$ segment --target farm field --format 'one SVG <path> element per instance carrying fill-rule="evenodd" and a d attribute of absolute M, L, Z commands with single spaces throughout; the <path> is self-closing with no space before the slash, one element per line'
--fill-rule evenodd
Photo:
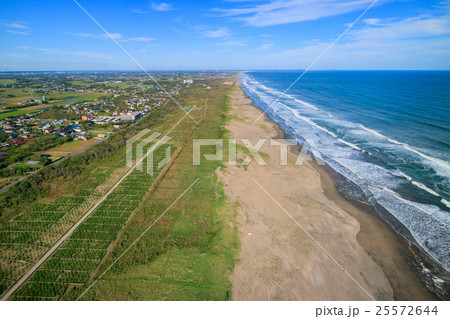
<path fill-rule="evenodd" d="M 33 110 L 19 110 L 10 112 L 6 112 L 0 113 L 0 120 L 13 116 L 20 116 L 20 115 L 32 113 L 40 111 L 38 110 L 40 109 L 35 109 Z M 48 105 L 47 107 L 44 108 L 48 108 Z M 50 107 L 51 109 L 51 106 Z"/>
<path fill-rule="evenodd" d="M 12 300 L 76 300 L 84 290 L 134 238 L 175 200 L 198 177 L 200 181 L 175 205 L 167 213 L 167 218 L 161 219 L 149 235 L 143 237 L 136 251 L 131 250 L 116 267 L 90 291 L 82 299 L 184 299 L 188 298 L 222 300 L 231 298 L 230 286 L 227 275 L 231 270 L 236 246 L 233 209 L 225 207 L 223 194 L 214 171 L 221 166 L 221 162 L 208 162 L 203 166 L 192 167 L 192 138 L 211 137 L 211 131 L 223 137 L 225 133 L 223 127 L 225 119 L 227 88 L 216 83 L 216 92 L 197 89 L 191 89 L 184 93 L 182 104 L 198 105 L 190 114 L 200 123 L 198 127 L 188 116 L 170 132 L 172 151 L 171 163 L 159 169 L 157 164 L 165 155 L 165 148 L 158 148 L 154 154 L 153 175 L 136 170 L 130 174 L 12 296 Z M 95 169 L 88 183 L 72 194 L 61 194 L 55 199 L 33 205 L 0 228 L 1 261 L 1 289 L 5 291 L 63 235 L 127 170 L 122 150 L 115 161 L 115 165 L 104 165 Z M 120 289 L 123 276 L 133 278 L 134 273 L 148 269 L 160 276 L 153 284 L 163 289 L 168 288 L 166 296 L 157 293 L 149 286 L 145 293 L 137 280 L 126 281 L 131 285 L 136 284 L 137 294 L 123 296 Z M 185 114 L 180 111 L 167 112 L 160 123 L 153 127 L 151 131 L 166 132 Z M 161 275 L 161 261 L 169 259 L 179 265 Z M 116 296 L 109 290 L 110 284 L 118 287 Z M 179 280 L 169 279 L 184 269 Z M 211 262 L 217 263 L 217 267 L 211 267 Z M 147 168 L 147 159 L 142 165 Z M 193 259 L 199 262 L 192 264 Z M 180 288 L 173 290 L 174 285 Z"/>
<path fill-rule="evenodd" d="M 83 148 L 88 146 L 97 141 L 96 139 L 91 139 L 89 140 L 74 140 L 54 147 L 45 151 L 45 154 L 49 154 L 53 156 L 65 156 L 70 154 Z"/>
<path fill-rule="evenodd" d="M 15 83 L 15 80 L 13 79 L 0 79 L 0 84 L 10 84 Z"/>
<path fill-rule="evenodd" d="M 133 86 L 135 86 L 135 84 L 131 82 L 113 83 L 93 83 L 77 81 L 71 81 L 70 83 L 74 85 L 83 86 L 87 86 L 103 85 L 109 87 L 116 87 L 125 88 Z"/>
<path fill-rule="evenodd" d="M 44 94 L 48 100 L 49 104 L 40 104 L 21 108 L 15 111 L 18 112 L 24 112 L 16 115 L 28 113 L 32 111 L 50 108 L 54 105 L 66 104 L 67 103 L 83 101 L 92 101 L 104 97 L 111 97 L 111 95 L 104 93 L 87 93 L 72 92 L 68 93 L 64 93 Z M 15 114 L 4 116 L 8 113 L 13 113 L 6 110 L 7 107 L 18 107 L 20 102 L 33 98 L 40 98 L 41 96 L 35 93 L 26 92 L 24 88 L 16 89 L 11 89 L 0 89 L 3 91 L 0 95 L 0 109 L 4 111 L 0 115 L 4 118 L 10 116 L 15 116 Z M 15 97 L 6 97 L 9 95 L 13 95 Z"/>
<path fill-rule="evenodd" d="M 59 239 L 92 205 L 120 176 L 120 172 L 113 167 L 96 169 L 89 180 L 84 183 L 82 189 L 72 194 L 65 194 L 53 200 L 36 204 L 0 228 L 0 287 L 2 292 L 9 287 Z"/>

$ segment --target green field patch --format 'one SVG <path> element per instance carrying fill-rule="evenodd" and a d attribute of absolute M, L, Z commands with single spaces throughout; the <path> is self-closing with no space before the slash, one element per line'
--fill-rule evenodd
<path fill-rule="evenodd" d="M 59 270 L 37 270 L 32 276 L 29 281 L 48 282 L 56 282 L 62 272 Z"/>
<path fill-rule="evenodd" d="M 0 113 L 0 120 L 3 119 L 10 117 L 15 117 L 20 116 L 25 114 L 36 113 L 34 112 L 39 112 L 39 110 L 34 109 L 36 110 L 16 110 L 16 111 Z"/>
<path fill-rule="evenodd" d="M 0 79 L 0 84 L 12 84 L 16 82 L 16 80 L 14 79 Z"/>
<path fill-rule="evenodd" d="M 89 273 L 88 272 L 80 271 L 66 271 L 65 273 L 64 271 L 58 281 L 68 283 L 77 283 L 79 284 L 83 283 L 87 281 L 89 277 Z"/>
<path fill-rule="evenodd" d="M 48 297 L 55 297 L 61 294 L 67 287 L 67 285 L 54 283 L 47 283 L 29 282 L 31 283 L 26 283 L 17 291 L 17 295 L 22 296 L 27 296 Z"/>

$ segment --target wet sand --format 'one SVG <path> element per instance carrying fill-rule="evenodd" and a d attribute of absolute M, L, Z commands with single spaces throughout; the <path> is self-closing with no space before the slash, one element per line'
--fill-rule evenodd
<path fill-rule="evenodd" d="M 377 216 L 354 205 L 343 198 L 337 190 L 335 182 L 323 167 L 305 157 L 302 165 L 295 165 L 298 155 L 298 147 L 290 147 L 287 165 L 280 165 L 280 146 L 271 146 L 267 140 L 259 151 L 267 165 L 258 165 L 253 157 L 248 167 L 229 165 L 220 178 L 226 185 L 226 192 L 232 202 L 238 202 L 241 251 L 231 278 L 234 300 L 372 300 L 430 300 L 435 299 L 426 289 L 415 273 L 410 269 L 403 256 L 404 246 L 397 235 Z M 253 146 L 261 138 L 282 138 L 284 133 L 264 115 L 256 124 L 252 124 L 262 113 L 237 85 L 231 95 L 231 112 L 233 118 L 227 125 L 230 138 L 236 138 L 238 144 L 244 145 L 241 139 L 249 139 Z M 238 159 L 243 159 L 248 155 L 238 148 Z"/>

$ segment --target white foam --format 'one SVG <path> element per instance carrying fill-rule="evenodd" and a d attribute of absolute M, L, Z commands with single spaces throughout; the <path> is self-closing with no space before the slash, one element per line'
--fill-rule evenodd
<path fill-rule="evenodd" d="M 416 181 L 411 181 L 411 183 L 422 189 L 431 194 L 437 197 L 441 197 L 440 195 L 426 186 L 421 183 L 420 183 Z"/>
<path fill-rule="evenodd" d="M 385 187 L 372 190 L 378 203 L 384 207 L 390 212 L 404 225 L 409 229 L 410 233 L 421 247 L 431 255 L 439 263 L 448 270 L 450 266 L 448 254 L 449 244 L 444 239 L 448 235 L 450 222 L 448 214 L 435 206 L 415 203 L 405 199 L 395 192 Z"/>
<path fill-rule="evenodd" d="M 294 101 L 304 106 L 311 108 L 315 110 L 319 110 L 318 108 L 313 105 L 309 103 L 298 99 L 294 99 Z"/>
<path fill-rule="evenodd" d="M 442 198 L 441 201 L 441 202 L 449 208 L 450 208 L 450 202 L 449 202 L 446 200 Z"/>
<path fill-rule="evenodd" d="M 291 109 L 295 114 L 297 118 L 298 118 L 319 129 L 323 131 L 336 138 L 337 138 L 337 136 L 336 134 L 321 126 L 316 123 L 310 119 L 301 115 L 300 114 L 297 110 L 293 109 Z"/>
<path fill-rule="evenodd" d="M 393 139 L 389 138 L 387 138 L 387 140 L 393 143 L 398 145 L 402 145 L 403 143 Z"/>
<path fill-rule="evenodd" d="M 450 171 L 450 163 L 445 161 L 438 158 L 433 157 L 424 153 L 413 147 L 407 144 L 388 137 L 376 131 L 377 130 L 370 129 L 360 124 L 359 126 L 363 129 L 379 137 L 384 138 L 391 142 L 395 144 L 400 145 L 405 149 L 418 155 L 423 158 L 424 158 L 445 169 L 447 172 Z"/>
<path fill-rule="evenodd" d="M 437 164 L 438 165 L 445 168 L 446 170 L 450 170 L 450 164 L 447 162 L 442 160 L 428 155 L 423 153 L 420 151 L 412 147 L 405 143 L 402 143 L 402 145 L 405 149 L 409 150 L 430 161 Z"/>
<path fill-rule="evenodd" d="M 388 139 L 387 137 L 375 130 L 371 129 L 368 128 L 360 124 L 359 125 L 360 127 L 365 130 L 379 137 Z"/>
<path fill-rule="evenodd" d="M 362 151 L 362 149 L 358 147 L 358 146 L 354 144 L 344 140 L 340 138 L 338 138 L 339 141 L 351 147 L 356 150 Z"/>
<path fill-rule="evenodd" d="M 412 181 L 412 178 L 409 176 L 403 173 L 402 171 L 398 170 L 394 172 L 391 173 L 394 175 L 400 177 L 402 177 L 408 180 L 408 181 Z"/>
<path fill-rule="evenodd" d="M 441 214 L 440 218 L 430 212 L 432 210 L 428 210 L 420 206 L 425 206 L 430 209 L 431 205 L 428 205 L 416 203 L 403 198 L 396 192 L 386 187 L 382 187 L 384 190 L 388 192 L 401 201 L 407 204 L 408 205 L 412 206 L 419 210 L 423 213 L 430 216 L 431 217 L 437 221 L 441 222 L 445 225 L 450 225 L 450 217 L 445 214 Z"/>

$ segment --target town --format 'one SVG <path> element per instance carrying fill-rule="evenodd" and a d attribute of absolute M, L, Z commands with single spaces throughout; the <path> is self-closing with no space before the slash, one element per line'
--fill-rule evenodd
<path fill-rule="evenodd" d="M 0 187 L 4 187 L 23 177 L 70 154 L 84 149 L 128 126 L 164 104 L 170 96 L 176 97 L 183 88 L 194 85 L 209 89 L 205 81 L 210 79 L 225 76 L 225 73 L 157 73 L 155 78 L 150 78 L 143 72 L 25 72 L 23 73 L 1 73 L 0 78 Z"/>

